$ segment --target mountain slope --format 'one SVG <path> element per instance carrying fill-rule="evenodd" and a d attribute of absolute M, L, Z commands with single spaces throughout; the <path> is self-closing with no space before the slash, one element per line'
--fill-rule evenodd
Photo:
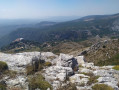
<path fill-rule="evenodd" d="M 6 52 L 6 53 L 17 53 L 17 52 L 22 52 L 22 51 L 32 51 L 32 50 L 34 51 L 37 50 L 37 51 L 40 50 L 40 44 L 38 42 L 33 42 L 34 41 L 24 40 L 23 38 L 22 40 L 19 40 L 19 38 L 14 41 L 12 41 L 10 44 L 1 48 L 1 50 L 2 52 Z M 19 40 L 19 41 L 18 41 Z"/>
<path fill-rule="evenodd" d="M 86 39 L 90 37 L 97 36 L 95 35 L 103 36 L 107 35 L 108 36 L 118 36 L 119 34 L 119 14 L 116 14 L 112 15 L 98 15 L 84 17 L 80 19 L 75 20 L 66 22 L 58 23 L 55 24 L 44 28 L 21 28 L 17 30 L 2 38 L 1 37 L 0 43 L 1 47 L 3 42 L 3 45 L 10 43 L 13 40 L 21 37 L 26 39 L 29 40 L 37 41 L 41 43 L 48 41 L 61 41 L 66 40 L 77 41 Z"/>
<path fill-rule="evenodd" d="M 94 62 L 96 66 L 97 65 L 118 65 L 119 63 L 119 39 L 114 39 L 110 40 L 107 40 L 99 42 L 91 46 L 89 50 L 87 50 L 82 53 L 85 57 L 86 61 L 90 62 Z"/>

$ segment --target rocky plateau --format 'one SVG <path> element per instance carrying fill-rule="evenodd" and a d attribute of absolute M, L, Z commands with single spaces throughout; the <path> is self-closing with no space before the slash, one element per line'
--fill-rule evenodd
<path fill-rule="evenodd" d="M 26 52 L 22 53 L 10 54 L 0 53 L 0 61 L 3 61 L 7 63 L 10 70 L 16 71 L 17 73 L 16 77 L 11 78 L 7 75 L 4 75 L 0 81 L 2 82 L 3 80 L 7 85 L 8 89 L 10 89 L 12 87 L 19 87 L 20 89 L 21 90 L 29 90 L 28 84 L 29 86 L 28 78 L 25 72 L 27 71 L 25 69 L 28 64 L 32 64 L 33 62 L 33 58 L 35 57 L 42 60 L 47 61 L 52 63 L 52 66 L 44 68 L 42 72 L 43 77 L 44 75 L 45 80 L 49 82 L 52 85 L 53 89 L 53 90 L 57 90 L 61 87 L 64 87 L 70 83 L 75 84 L 77 89 L 78 90 L 92 90 L 92 86 L 93 86 L 96 84 L 105 84 L 112 87 L 115 90 L 119 90 L 118 84 L 119 80 L 119 71 L 113 69 L 112 70 L 113 66 L 101 66 L 103 67 L 96 66 L 92 63 L 85 62 L 85 57 L 83 56 L 75 56 L 61 53 L 60 55 L 56 55 L 51 52 Z M 89 83 L 92 76 L 97 77 L 96 80 L 96 82 Z M 46 89 L 49 90 L 49 89 L 50 88 Z M 41 89 L 36 89 L 39 90 Z M 34 62 L 36 62 L 35 60 Z M 39 73 L 38 71 L 37 73 Z M 51 58 L 52 57 L 54 58 Z"/>

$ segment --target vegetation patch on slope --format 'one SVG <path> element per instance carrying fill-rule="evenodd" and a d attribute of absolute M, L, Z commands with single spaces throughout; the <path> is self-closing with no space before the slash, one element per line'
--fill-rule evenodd
<path fill-rule="evenodd" d="M 108 40 L 100 42 L 97 43 L 90 47 L 90 48 L 86 53 L 85 55 L 86 61 L 90 62 L 94 62 L 95 65 L 103 66 L 104 65 L 118 65 L 119 63 L 119 39 L 114 39 L 112 40 Z"/>
<path fill-rule="evenodd" d="M 29 79 L 29 88 L 30 90 L 34 90 L 38 88 L 42 90 L 48 90 L 46 89 L 50 88 L 50 90 L 52 90 L 52 86 L 46 81 L 45 81 L 44 77 L 40 74 L 34 77 Z"/>

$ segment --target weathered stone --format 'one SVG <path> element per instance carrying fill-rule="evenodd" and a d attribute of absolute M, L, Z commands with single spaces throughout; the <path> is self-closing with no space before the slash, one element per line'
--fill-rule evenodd
<path fill-rule="evenodd" d="M 85 63 L 84 56 L 76 56 L 75 58 L 77 59 L 78 65 L 81 65 Z"/>
<path fill-rule="evenodd" d="M 83 74 L 76 74 L 70 77 L 69 78 L 69 79 L 71 83 L 75 83 L 75 84 L 79 85 L 83 83 L 85 84 L 89 81 L 88 78 L 90 77 Z"/>
<path fill-rule="evenodd" d="M 94 68 L 94 63 L 86 63 L 81 65 L 84 67 L 87 68 Z"/>
<path fill-rule="evenodd" d="M 25 71 L 25 66 L 28 64 L 32 63 L 33 56 L 34 57 L 38 58 L 37 59 L 41 58 L 47 61 L 47 57 L 52 56 L 57 56 L 50 52 L 42 52 L 44 53 L 36 52 L 25 52 L 23 53 L 10 54 L 0 53 L 0 60 L 6 62 L 8 64 L 9 68 L 9 69 L 17 71 L 20 71 L 18 72 L 23 71 L 21 72 Z"/>
<path fill-rule="evenodd" d="M 78 70 L 82 73 L 92 73 L 93 71 L 89 69 L 85 68 L 81 68 Z"/>
<path fill-rule="evenodd" d="M 109 70 L 105 70 L 104 69 L 100 70 L 97 70 L 92 73 L 95 73 L 93 74 L 97 76 L 108 77 L 112 77 L 113 75 L 113 71 Z"/>
<path fill-rule="evenodd" d="M 70 67 L 73 69 L 77 67 L 78 67 L 78 63 L 76 59 L 72 57 L 74 56 L 73 55 L 63 54 L 61 53 L 58 60 L 57 61 L 57 66 Z"/>
<path fill-rule="evenodd" d="M 28 83 L 26 83 L 27 78 L 23 76 L 17 76 L 17 77 L 12 79 L 11 77 L 11 79 L 7 79 L 6 83 L 8 87 L 12 87 L 15 86 L 13 87 L 18 86 L 24 88 L 28 88 Z"/>

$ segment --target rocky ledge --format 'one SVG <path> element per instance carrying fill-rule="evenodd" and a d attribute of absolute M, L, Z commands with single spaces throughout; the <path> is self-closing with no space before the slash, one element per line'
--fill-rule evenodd
<path fill-rule="evenodd" d="M 16 77 L 12 77 L 12 78 L 8 75 L 4 75 L 0 81 L 0 82 L 4 81 L 7 85 L 8 88 L 15 87 L 19 87 L 20 89 L 21 90 L 28 90 L 28 84 L 29 86 L 28 77 L 25 72 L 26 69 L 25 69 L 28 64 L 32 64 L 33 63 L 33 59 L 34 57 L 38 59 L 35 60 L 41 60 L 47 61 L 52 63 L 52 66 L 48 67 L 45 67 L 42 71 L 42 75 L 44 76 L 45 80 L 49 82 L 52 85 L 53 89 L 53 90 L 57 90 L 62 87 L 64 87 L 71 83 L 71 84 L 75 84 L 77 90 L 92 90 L 92 86 L 93 86 L 96 84 L 105 84 L 112 87 L 115 90 L 119 90 L 118 84 L 119 80 L 119 71 L 113 69 L 112 70 L 113 66 L 101 66 L 103 67 L 96 66 L 92 63 L 89 63 L 85 62 L 84 57 L 85 56 L 78 56 L 74 57 L 73 55 L 63 54 L 61 53 L 59 56 L 54 54 L 51 52 L 26 52 L 22 53 L 10 54 L 0 53 L 0 60 L 5 62 L 7 63 L 10 70 L 18 71 Z M 38 61 L 34 61 L 36 62 Z M 37 73 L 39 73 L 38 71 Z"/>

